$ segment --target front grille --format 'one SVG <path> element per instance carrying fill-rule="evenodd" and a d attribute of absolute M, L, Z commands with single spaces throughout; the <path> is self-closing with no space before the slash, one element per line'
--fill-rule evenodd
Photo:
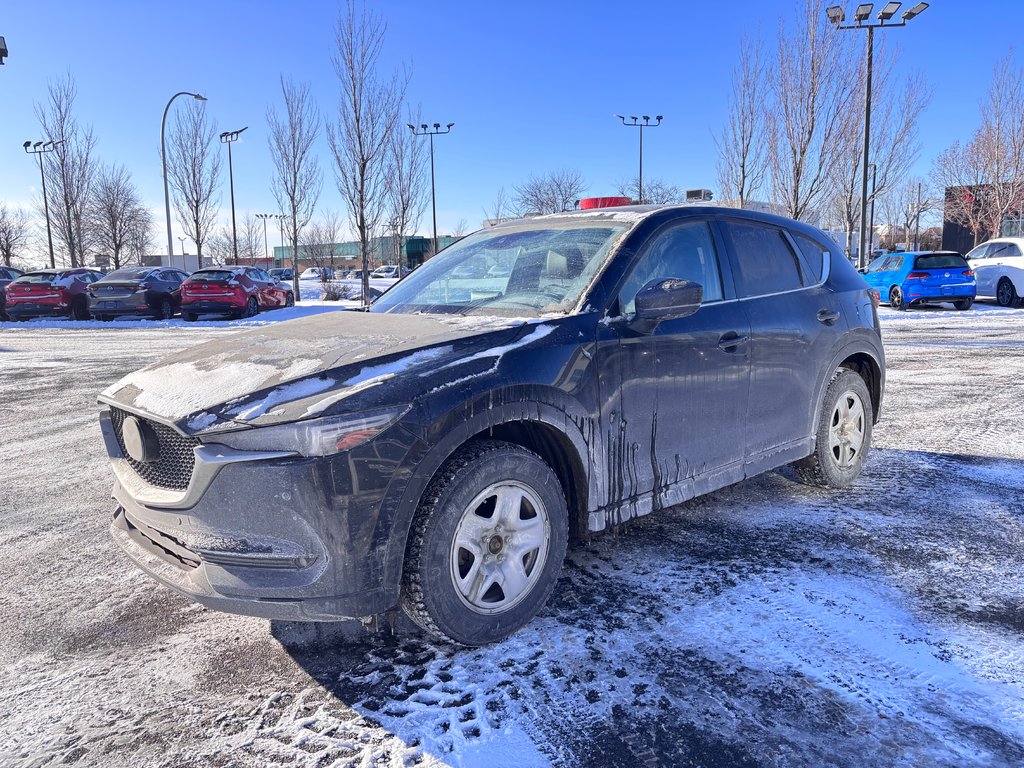
<path fill-rule="evenodd" d="M 111 408 L 111 420 L 118 444 L 125 459 L 132 468 L 143 480 L 152 485 L 173 490 L 185 490 L 190 482 L 195 462 L 194 448 L 201 443 L 195 438 L 184 436 L 167 426 L 139 416 L 134 416 L 155 431 L 159 442 L 159 456 L 156 462 L 140 463 L 127 454 L 122 435 L 122 426 L 125 418 L 131 414 L 117 408 Z"/>

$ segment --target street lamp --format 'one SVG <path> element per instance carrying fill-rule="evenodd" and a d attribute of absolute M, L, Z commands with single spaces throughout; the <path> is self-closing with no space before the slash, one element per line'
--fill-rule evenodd
<path fill-rule="evenodd" d="M 436 218 L 435 181 L 434 170 L 434 151 L 433 136 L 448 134 L 455 123 L 447 123 L 445 130 L 441 130 L 440 123 L 434 123 L 432 128 L 424 123 L 417 129 L 413 124 L 407 124 L 414 135 L 419 136 L 426 135 L 430 137 L 431 179 L 432 210 L 433 228 L 433 253 L 436 254 L 438 249 L 438 244 Z"/>
<path fill-rule="evenodd" d="M 184 242 L 184 241 L 188 238 L 183 236 L 181 237 L 177 237 L 177 238 L 181 244 L 181 246 L 182 254 L 185 255 Z"/>
<path fill-rule="evenodd" d="M 23 145 L 24 150 L 28 153 L 36 154 L 38 158 L 40 171 L 44 203 L 44 208 L 46 220 L 50 262 L 50 268 L 55 269 L 55 263 L 50 220 L 48 209 L 48 199 L 46 188 L 45 176 L 42 157 L 44 153 L 51 152 L 55 150 L 58 144 L 63 143 L 63 140 L 57 142 L 51 141 L 25 141 Z"/>
<path fill-rule="evenodd" d="M 826 9 L 826 14 L 830 22 L 839 30 L 866 30 L 867 36 L 865 62 L 865 111 L 863 141 L 861 206 L 858 264 L 862 268 L 866 267 L 867 228 L 868 180 L 873 54 L 873 36 L 876 28 L 894 28 L 907 26 L 907 22 L 919 15 L 930 6 L 927 2 L 920 2 L 911 8 L 903 12 L 899 22 L 891 21 L 901 6 L 901 2 L 887 2 L 877 15 L 878 23 L 865 23 L 869 18 L 873 9 L 873 3 L 860 3 L 854 11 L 854 24 L 844 25 L 845 13 L 841 6 L 832 6 Z"/>
<path fill-rule="evenodd" d="M 658 127 L 663 119 L 663 116 L 659 115 L 655 117 L 656 123 L 650 124 L 650 117 L 646 115 L 640 117 L 634 116 L 630 116 L 631 122 L 627 122 L 626 117 L 622 115 L 616 114 L 614 116 L 620 119 L 625 127 L 639 127 L 639 165 L 638 188 L 638 202 L 643 205 L 643 132 L 644 128 Z M 642 118 L 642 122 L 638 121 Z"/>
<path fill-rule="evenodd" d="M 186 95 L 191 96 L 198 101 L 207 101 L 205 97 L 197 93 L 181 91 L 177 93 L 170 98 L 166 105 L 162 116 L 160 137 L 165 205 L 167 239 L 168 251 L 168 260 L 173 255 L 171 222 L 170 215 L 166 157 L 165 144 L 165 125 L 168 112 L 173 101 L 180 96 Z M 198 256 L 198 267 L 202 269 L 201 256 Z"/>
<path fill-rule="evenodd" d="M 264 229 L 265 250 L 269 261 L 271 257 L 269 250 L 267 234 L 267 221 L 271 219 L 275 219 L 279 221 L 280 239 L 283 248 L 283 220 L 287 217 L 283 214 L 257 213 L 255 217 L 263 221 Z M 275 267 L 277 265 L 275 258 Z"/>
<path fill-rule="evenodd" d="M 247 126 L 235 131 L 228 131 L 221 133 L 219 138 L 222 143 L 227 144 L 229 157 L 229 180 L 231 204 L 233 243 L 233 253 L 235 266 L 239 263 L 237 244 L 237 235 L 235 213 L 235 204 L 233 186 L 233 171 L 231 145 L 238 140 L 241 133 L 247 130 Z"/>

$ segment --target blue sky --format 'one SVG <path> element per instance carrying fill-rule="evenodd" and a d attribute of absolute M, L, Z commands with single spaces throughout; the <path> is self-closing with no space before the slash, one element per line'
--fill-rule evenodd
<path fill-rule="evenodd" d="M 407 65 L 413 71 L 408 100 L 422 105 L 425 121 L 457 124 L 450 135 L 436 140 L 438 227 L 443 233 L 462 219 L 475 229 L 501 186 L 510 189 L 531 175 L 568 166 L 582 171 L 590 194 L 614 194 L 615 182 L 636 174 L 637 130 L 622 128 L 612 113 L 666 115 L 662 126 L 645 134 L 645 173 L 685 187 L 716 187 L 714 136 L 724 122 L 730 73 L 743 29 L 773 36 L 780 16 L 794 17 L 799 4 L 791 0 L 716 2 L 519 2 L 509 3 L 387 0 L 368 4 L 382 13 L 389 25 L 382 66 L 388 70 Z M 264 111 L 279 100 L 279 74 L 310 81 L 323 113 L 331 116 L 338 88 L 329 57 L 338 3 L 307 0 L 288 2 L 37 2 L 6 2 L 0 24 L 11 53 L 0 75 L 0 200 L 24 205 L 37 193 L 38 169 L 21 148 L 23 140 L 41 138 L 32 104 L 43 99 L 48 81 L 70 71 L 77 81 L 79 118 L 95 127 L 101 159 L 126 164 L 149 206 L 162 209 L 158 122 L 167 99 L 178 90 L 201 91 L 220 131 L 250 126 L 234 149 L 236 206 L 239 211 L 274 212 Z M 990 84 L 992 67 L 1017 42 L 1023 7 L 1017 0 L 934 0 L 932 7 L 907 28 L 886 33 L 899 47 L 898 72 L 923 71 L 935 94 L 921 121 L 922 152 L 917 173 L 926 173 L 935 155 L 956 139 L 967 137 L 978 123 L 978 104 Z M 320 152 L 325 182 L 320 206 L 343 212 L 324 140 Z M 419 231 L 429 230 L 429 207 Z M 226 183 L 221 205 L 229 204 Z"/>

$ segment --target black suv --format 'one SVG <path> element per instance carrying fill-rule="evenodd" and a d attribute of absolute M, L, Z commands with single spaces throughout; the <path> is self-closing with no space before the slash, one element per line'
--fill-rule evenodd
<path fill-rule="evenodd" d="M 4 266 L 0 265 L 0 320 L 5 320 L 9 319 L 5 310 L 5 297 L 4 288 L 9 284 L 22 275 L 22 271 L 12 267 Z"/>
<path fill-rule="evenodd" d="M 874 294 L 832 241 L 811 226 L 772 216 L 712 207 L 628 207 L 546 216 L 503 223 L 460 240 L 387 291 L 367 312 L 331 312 L 226 337 L 182 352 L 127 377 L 101 394 L 103 434 L 117 479 L 112 534 L 136 563 L 160 581 L 213 608 L 273 618 L 323 620 L 376 615 L 399 604 L 425 630 L 466 646 L 496 641 L 522 626 L 542 607 L 555 585 L 570 536 L 590 534 L 791 462 L 803 482 L 831 488 L 848 487 L 861 473 L 882 399 L 885 367 Z M 483 267 L 497 263 L 510 266 L 497 275 Z"/>
<path fill-rule="evenodd" d="M 181 285 L 188 275 L 177 269 L 162 267 L 124 267 L 109 273 L 88 288 L 90 311 L 96 319 L 107 321 L 123 315 L 141 315 L 159 319 L 170 319 L 180 308 L 181 301 L 180 294 Z"/>

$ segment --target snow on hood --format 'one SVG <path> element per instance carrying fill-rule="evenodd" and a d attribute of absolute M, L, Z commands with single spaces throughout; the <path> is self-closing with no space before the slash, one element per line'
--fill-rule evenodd
<path fill-rule="evenodd" d="M 499 344 L 509 332 L 525 324 L 522 319 L 473 324 L 453 323 L 437 316 L 354 312 L 336 312 L 276 324 L 228 336 L 186 349 L 121 379 L 101 394 L 101 401 L 138 410 L 175 423 L 192 432 L 214 429 L 237 422 L 256 424 L 271 423 L 318 415 L 338 401 L 386 381 L 407 369 L 425 367 L 455 351 L 452 342 L 488 334 L 488 345 L 496 344 L 493 333 L 500 333 Z M 464 354 L 473 355 L 477 349 L 460 345 Z"/>

